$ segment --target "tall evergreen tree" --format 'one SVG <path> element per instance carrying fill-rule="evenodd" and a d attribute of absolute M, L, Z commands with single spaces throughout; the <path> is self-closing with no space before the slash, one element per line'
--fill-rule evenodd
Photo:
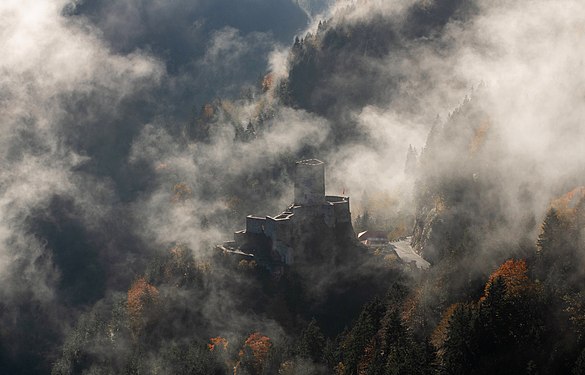
<path fill-rule="evenodd" d="M 562 224 L 559 218 L 557 210 L 554 208 L 550 208 L 546 215 L 545 219 L 542 226 L 542 230 L 538 238 L 537 242 L 539 253 L 544 255 L 548 252 L 553 251 L 556 242 L 561 234 L 561 230 Z"/>
<path fill-rule="evenodd" d="M 322 362 L 326 340 L 316 320 L 313 318 L 308 325 L 302 332 L 297 348 L 297 353 L 300 357 L 311 359 L 314 363 Z"/>
<path fill-rule="evenodd" d="M 477 335 L 476 328 L 476 320 L 477 318 L 475 309 L 471 306 L 467 305 L 458 305 L 455 309 L 449 321 L 449 326 L 446 340 L 441 350 L 441 357 L 442 361 L 441 366 L 442 371 L 447 374 L 461 375 L 470 373 L 476 361 L 478 354 L 476 344 Z"/>

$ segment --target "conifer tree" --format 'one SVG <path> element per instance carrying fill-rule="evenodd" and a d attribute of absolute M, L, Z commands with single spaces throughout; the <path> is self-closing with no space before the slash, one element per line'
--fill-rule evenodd
<path fill-rule="evenodd" d="M 554 208 L 552 208 L 548 211 L 542 226 L 542 230 L 537 242 L 538 248 L 540 254 L 544 255 L 554 250 L 555 241 L 560 237 L 561 233 L 561 228 L 562 224 L 560 219 L 559 219 L 557 210 Z"/>
<path fill-rule="evenodd" d="M 380 327 L 380 322 L 384 312 L 384 306 L 380 300 L 377 299 L 365 306 L 352 329 L 346 336 L 341 344 L 342 350 L 342 359 L 345 370 L 344 374 L 350 375 L 356 373 L 361 359 L 364 354 L 366 348 Z"/>
<path fill-rule="evenodd" d="M 445 373 L 457 375 L 458 374 L 466 374 L 470 373 L 476 360 L 477 352 L 474 341 L 475 337 L 475 314 L 473 308 L 467 305 L 458 305 L 455 309 L 449 321 L 449 326 L 446 341 L 441 349 L 442 355 L 442 369 Z"/>
<path fill-rule="evenodd" d="M 310 359 L 314 362 L 321 362 L 323 358 L 324 349 L 326 342 L 325 338 L 316 320 L 313 318 L 301 334 L 297 350 L 299 356 Z"/>

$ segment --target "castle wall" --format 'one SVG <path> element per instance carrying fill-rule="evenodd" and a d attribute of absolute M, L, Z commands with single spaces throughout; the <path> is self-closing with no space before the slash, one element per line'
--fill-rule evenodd
<path fill-rule="evenodd" d="M 328 202 L 321 206 L 321 212 L 323 216 L 324 221 L 327 226 L 331 227 L 335 226 L 336 221 L 335 216 L 335 211 L 334 207 L 335 206 Z"/>
<path fill-rule="evenodd" d="M 294 206 L 293 209 L 295 221 L 300 223 L 306 220 L 321 216 L 323 213 L 322 207 L 319 205 L 310 205 L 306 206 Z"/>
<path fill-rule="evenodd" d="M 318 209 L 314 207 L 308 206 L 293 206 L 292 211 L 293 209 L 295 220 L 299 221 L 303 221 L 304 220 L 308 217 L 314 216 L 314 213 L 318 212 Z"/>
<path fill-rule="evenodd" d="M 280 259 L 284 264 L 288 264 L 289 265 L 293 263 L 294 261 L 293 255 L 293 251 L 291 247 L 283 244 L 279 243 L 274 247 L 274 251 L 279 255 Z"/>
<path fill-rule="evenodd" d="M 349 205 L 349 198 L 346 199 L 346 200 L 338 202 L 333 203 L 335 220 L 336 223 L 346 223 L 351 222 L 351 217 Z"/>
<path fill-rule="evenodd" d="M 292 208 L 295 217 L 295 221 L 301 222 L 305 220 L 318 217 L 322 217 L 327 226 L 332 227 L 339 223 L 346 223 L 351 222 L 351 216 L 349 206 L 349 198 L 337 196 L 326 196 L 327 201 L 320 205 L 298 206 L 293 206 Z"/>
<path fill-rule="evenodd" d="M 327 195 L 326 197 L 325 195 L 325 200 L 332 203 L 349 201 L 349 197 L 345 196 L 339 196 Z"/>
<path fill-rule="evenodd" d="M 308 159 L 296 163 L 294 186 L 294 201 L 295 205 L 318 205 L 324 202 L 325 192 L 325 165 L 323 162 L 316 159 Z"/>
<path fill-rule="evenodd" d="M 243 246 L 246 242 L 247 238 L 247 234 L 245 230 L 239 230 L 234 233 L 234 241 L 236 246 L 239 247 Z"/>
<path fill-rule="evenodd" d="M 274 218 L 270 216 L 266 217 L 265 234 L 272 242 L 272 251 L 279 255 L 281 261 L 286 264 L 291 264 L 293 260 L 292 254 L 292 250 L 290 246 L 292 239 L 292 226 L 293 224 L 291 219 L 293 215 L 292 213 L 284 213 Z"/>
<path fill-rule="evenodd" d="M 265 218 L 259 217 L 255 217 L 249 214 L 246 218 L 246 233 L 260 234 L 264 232 L 264 227 L 266 220 Z"/>
<path fill-rule="evenodd" d="M 264 228 L 264 232 L 266 236 L 274 242 L 276 241 L 277 237 L 277 225 L 276 220 L 270 217 L 266 217 L 266 222 Z"/>

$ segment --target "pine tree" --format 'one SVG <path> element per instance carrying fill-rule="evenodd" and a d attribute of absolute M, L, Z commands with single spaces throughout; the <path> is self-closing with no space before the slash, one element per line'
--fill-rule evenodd
<path fill-rule="evenodd" d="M 313 318 L 308 325 L 302 332 L 297 348 L 297 352 L 299 356 L 310 359 L 314 362 L 317 363 L 322 361 L 326 342 L 325 337 L 315 319 Z"/>
<path fill-rule="evenodd" d="M 358 367 L 366 349 L 376 334 L 380 326 L 380 322 L 384 313 L 385 308 L 381 301 L 377 299 L 365 306 L 352 329 L 346 336 L 341 344 L 342 350 L 342 359 L 345 370 L 345 374 L 353 374 L 357 373 Z"/>
<path fill-rule="evenodd" d="M 557 210 L 554 208 L 552 208 L 548 211 L 542 226 L 542 230 L 538 238 L 537 244 L 539 253 L 545 255 L 550 252 L 554 250 L 555 246 L 555 241 L 560 237 L 562 224 L 560 219 L 559 219 Z"/>
<path fill-rule="evenodd" d="M 249 121 L 245 131 L 244 133 L 244 137 L 245 141 L 250 141 L 256 138 L 256 131 L 251 121 Z"/>
<path fill-rule="evenodd" d="M 471 370 L 476 362 L 477 354 L 477 350 L 475 343 L 477 336 L 475 330 L 476 317 L 474 309 L 468 305 L 458 305 L 455 309 L 449 321 L 449 324 L 446 341 L 441 349 L 442 357 L 441 366 L 445 373 L 457 375 L 458 374 L 469 374 Z"/>

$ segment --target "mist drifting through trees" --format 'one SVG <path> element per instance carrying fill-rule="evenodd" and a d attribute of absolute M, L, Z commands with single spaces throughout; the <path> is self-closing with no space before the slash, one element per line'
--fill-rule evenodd
<path fill-rule="evenodd" d="M 0 278 L 0 374 L 22 374 L 585 374 L 585 94 L 584 57 L 585 5 L 582 1 L 370 0 L 46 0 L 3 0 L 0 4 Z M 352 222 L 331 229 L 319 219 L 302 223 L 294 241 L 295 262 L 276 271 L 259 256 L 239 258 L 215 248 L 243 227 L 246 215 L 276 215 L 292 204 L 295 161 L 314 158 L 325 161 L 327 194 L 350 196 Z M 392 246 L 366 247 L 356 239 L 357 231 L 383 232 L 389 240 L 407 244 L 431 264 L 427 270 L 402 261 Z"/>

